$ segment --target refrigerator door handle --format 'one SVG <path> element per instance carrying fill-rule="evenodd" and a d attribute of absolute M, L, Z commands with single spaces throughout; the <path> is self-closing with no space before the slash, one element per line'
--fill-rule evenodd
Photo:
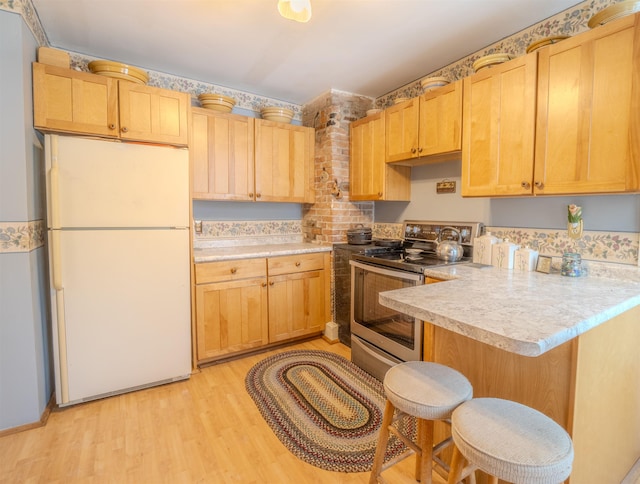
<path fill-rule="evenodd" d="M 61 398 L 62 401 L 56 403 L 61 404 L 69 402 L 68 374 L 67 359 L 66 329 L 65 322 L 64 299 L 64 290 L 56 290 L 55 294 L 56 298 L 57 335 L 58 339 L 59 371 Z"/>
<path fill-rule="evenodd" d="M 52 261 L 51 259 L 52 284 L 55 291 L 56 305 L 56 317 L 59 359 L 59 364 L 60 386 L 62 401 L 57 403 L 66 403 L 69 401 L 68 382 L 67 353 L 64 297 L 64 289 L 62 279 L 62 267 L 60 249 L 60 230 L 51 230 L 51 245 Z"/>
<path fill-rule="evenodd" d="M 55 135 L 51 137 L 51 158 L 50 181 L 50 189 L 51 195 L 50 200 L 51 216 L 50 227 L 56 229 L 60 227 L 59 200 L 59 175 L 58 152 L 58 139 Z"/>

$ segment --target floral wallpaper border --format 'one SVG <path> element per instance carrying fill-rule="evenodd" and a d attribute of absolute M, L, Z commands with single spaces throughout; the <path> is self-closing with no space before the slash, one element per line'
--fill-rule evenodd
<path fill-rule="evenodd" d="M 553 35 L 573 35 L 588 30 L 587 22 L 595 13 L 612 4 L 617 3 L 621 0 L 586 0 L 547 19 L 488 46 L 483 49 L 422 77 L 443 76 L 453 80 L 461 79 L 473 73 L 472 65 L 474 61 L 486 55 L 498 52 L 506 52 L 516 56 L 524 55 L 528 46 L 534 41 Z M 202 93 L 213 92 L 220 93 L 236 99 L 236 107 L 257 113 L 265 106 L 274 106 L 285 107 L 294 111 L 294 119 L 300 122 L 302 118 L 302 106 L 233 89 L 228 87 L 192 80 L 155 71 L 149 71 L 149 85 L 163 88 L 183 91 L 191 93 L 193 105 L 198 105 L 197 96 Z M 41 46 L 50 45 L 36 13 L 31 0 L 0 0 L 0 10 L 6 10 L 21 14 Z M 388 107 L 396 97 L 415 97 L 423 93 L 419 79 L 376 99 L 375 104 L 379 107 Z M 78 53 L 69 52 L 71 59 L 71 67 L 79 70 L 88 71 L 87 64 L 94 59 Z"/>
<path fill-rule="evenodd" d="M 640 233 L 615 232 L 585 231 L 581 239 L 575 240 L 568 237 L 566 230 L 516 228 L 492 227 L 485 228 L 498 238 L 507 239 L 522 246 L 527 246 L 540 252 L 540 254 L 555 257 L 561 257 L 563 253 L 569 251 L 579 253 L 586 260 L 617 263 L 635 265 L 639 264 Z M 372 229 L 373 237 L 382 238 L 402 238 L 402 224 L 392 223 L 375 223 Z"/>
<path fill-rule="evenodd" d="M 302 236 L 302 220 L 266 220 L 264 221 L 202 221 L 202 234 L 195 233 L 193 238 L 198 239 L 225 238 L 257 237 L 270 236 L 287 236 L 291 235 Z"/>
<path fill-rule="evenodd" d="M 38 220 L 27 222 L 0 222 L 0 253 L 6 253 L 29 252 L 38 248 L 44 246 L 45 231 L 45 225 L 43 220 Z"/>
<path fill-rule="evenodd" d="M 483 49 L 431 73 L 427 74 L 423 78 L 435 76 L 444 77 L 452 81 L 464 78 L 474 73 L 472 65 L 475 61 L 484 56 L 496 53 L 508 53 L 515 57 L 525 55 L 527 47 L 533 42 L 551 36 L 562 35 L 571 36 L 589 30 L 588 21 L 593 15 L 608 6 L 619 2 L 622 0 L 587 0 L 561 12 L 547 19 L 488 46 Z M 423 90 L 420 83 L 422 79 L 419 79 L 376 99 L 376 107 L 384 108 L 393 104 L 393 100 L 397 97 L 416 97 L 422 94 Z"/>
<path fill-rule="evenodd" d="M 203 93 L 216 93 L 225 95 L 235 99 L 237 108 L 259 113 L 262 107 L 273 106 L 288 108 L 294 111 L 294 120 L 301 121 L 302 117 L 302 106 L 271 98 L 261 96 L 218 85 L 192 80 L 146 69 L 149 75 L 148 85 L 168 89 L 191 93 L 193 106 L 200 106 L 196 96 Z M 20 14 L 34 35 L 40 46 L 51 46 L 43 29 L 31 0 L 0 0 L 0 10 L 5 10 Z M 68 52 L 71 60 L 71 68 L 82 71 L 89 71 L 87 66 L 89 62 L 96 59 L 78 53 Z"/>

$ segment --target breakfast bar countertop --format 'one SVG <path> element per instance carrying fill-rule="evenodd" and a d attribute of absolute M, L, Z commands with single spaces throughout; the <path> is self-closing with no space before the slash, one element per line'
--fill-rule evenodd
<path fill-rule="evenodd" d="M 252 258 L 272 257 L 319 252 L 328 252 L 332 250 L 332 245 L 328 244 L 305 243 L 301 242 L 299 243 L 265 244 L 255 245 L 242 245 L 218 247 L 212 247 L 194 248 L 193 254 L 194 263 L 199 263 Z"/>
<path fill-rule="evenodd" d="M 428 269 L 424 275 L 445 281 L 435 284 L 422 285 L 380 293 L 379 298 L 383 305 L 443 328 L 498 348 L 524 356 L 538 356 L 640 304 L 640 269 L 628 266 L 615 270 L 595 264 L 589 275 L 575 278 L 562 276 L 558 273 L 521 272 L 487 266 L 479 268 L 464 264 Z"/>

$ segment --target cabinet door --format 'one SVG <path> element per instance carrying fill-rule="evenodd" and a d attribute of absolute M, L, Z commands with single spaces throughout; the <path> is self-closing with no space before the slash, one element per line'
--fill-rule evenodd
<path fill-rule="evenodd" d="M 541 50 L 539 54 L 538 109 L 535 178 L 535 192 L 539 194 L 602 193 L 633 191 L 640 189 L 640 15 L 636 14 L 610 23 Z"/>
<path fill-rule="evenodd" d="M 464 79 L 463 98 L 463 132 L 461 190 L 463 196 L 495 196 L 530 195 L 532 191 L 535 127 L 537 57 L 535 52 L 502 64 L 483 69 L 471 76 Z"/>
<path fill-rule="evenodd" d="M 146 141 L 183 146 L 188 145 L 188 112 L 190 104 L 190 96 L 186 93 L 157 88 L 126 81 L 119 81 L 120 138 L 129 140 Z"/>
<path fill-rule="evenodd" d="M 196 329 L 197 357 L 199 361 L 219 357 L 233 353 L 259 347 L 268 343 L 268 329 L 267 290 L 266 277 L 206 284 L 196 285 Z"/>
<path fill-rule="evenodd" d="M 350 145 L 350 170 L 349 179 L 350 189 L 349 198 L 354 201 L 363 200 L 410 200 L 410 181 L 411 167 L 394 165 L 385 162 L 385 113 L 383 112 L 356 121 L 351 124 Z"/>
<path fill-rule="evenodd" d="M 275 342 L 321 332 L 327 320 L 325 299 L 329 296 L 325 294 L 325 270 L 319 270 L 273 276 L 269 276 L 269 342 Z"/>
<path fill-rule="evenodd" d="M 374 115 L 355 121 L 351 123 L 350 145 L 350 170 L 349 179 L 350 189 L 349 196 L 350 200 L 381 200 L 384 195 L 385 147 L 385 116 L 383 111 Z"/>
<path fill-rule="evenodd" d="M 33 63 L 34 126 L 44 131 L 63 132 L 98 135 L 108 137 L 118 138 L 118 108 L 117 81 L 111 78 L 77 71 L 65 68 L 37 63 Z"/>
<path fill-rule="evenodd" d="M 402 161 L 420 156 L 418 152 L 419 99 L 415 98 L 390 107 L 385 110 L 386 146 L 386 153 L 385 158 L 386 162 Z"/>
<path fill-rule="evenodd" d="M 192 118 L 190 152 L 193 171 L 193 190 L 192 194 L 194 199 L 229 200 L 245 201 L 254 199 L 254 119 L 249 117 L 227 114 L 199 108 L 192 108 Z"/>
<path fill-rule="evenodd" d="M 462 94 L 463 90 L 462 81 L 460 80 L 453 83 L 425 93 L 420 98 L 418 156 L 428 156 L 461 151 L 462 135 Z"/>
<path fill-rule="evenodd" d="M 312 203 L 314 199 L 313 182 L 314 130 L 311 128 L 257 119 L 255 125 L 255 195 L 256 201 L 268 201 L 306 203 Z"/>

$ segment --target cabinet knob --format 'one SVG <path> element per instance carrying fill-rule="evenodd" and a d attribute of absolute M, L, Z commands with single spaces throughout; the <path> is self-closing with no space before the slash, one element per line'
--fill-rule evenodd
<path fill-rule="evenodd" d="M 300 263 L 302 262 L 298 261 L 296 263 L 295 261 L 295 266 L 298 267 L 302 264 Z"/>
<path fill-rule="evenodd" d="M 534 185 L 539 189 L 543 189 L 544 187 L 544 183 L 539 181 L 535 181 L 537 182 L 534 182 Z"/>
<path fill-rule="evenodd" d="M 114 125 L 116 124 L 109 124 L 108 127 L 108 129 L 113 130 L 114 130 L 116 126 Z"/>
<path fill-rule="evenodd" d="M 524 180 L 521 184 L 521 187 L 525 189 L 529 189 L 531 186 L 529 182 L 525 181 Z"/>
<path fill-rule="evenodd" d="M 416 148 L 412 148 L 411 151 L 412 154 L 415 154 L 416 152 Z"/>
<path fill-rule="evenodd" d="M 264 281 L 261 285 L 262 287 L 266 287 L 267 285 L 266 281 L 265 283 Z"/>
<path fill-rule="evenodd" d="M 256 198 L 261 198 L 261 194 L 260 193 L 256 193 Z"/>
<path fill-rule="evenodd" d="M 237 268 L 233 267 L 230 270 L 231 274 L 235 274 L 237 272 Z"/>
<path fill-rule="evenodd" d="M 123 133 L 127 133 L 128 132 L 128 128 L 126 127 L 122 127 L 121 130 Z"/>
<path fill-rule="evenodd" d="M 249 198 L 253 199 L 254 194 L 252 193 L 250 193 L 248 194 Z"/>
<path fill-rule="evenodd" d="M 378 192 L 378 197 L 380 197 L 380 199 L 383 195 L 383 193 L 382 192 Z"/>
<path fill-rule="evenodd" d="M 268 285 L 273 286 L 274 284 L 274 282 L 272 281 L 268 283 L 270 284 Z"/>
<path fill-rule="evenodd" d="M 420 147 L 419 149 L 418 147 L 418 153 L 421 153 L 423 150 L 424 149 Z"/>

